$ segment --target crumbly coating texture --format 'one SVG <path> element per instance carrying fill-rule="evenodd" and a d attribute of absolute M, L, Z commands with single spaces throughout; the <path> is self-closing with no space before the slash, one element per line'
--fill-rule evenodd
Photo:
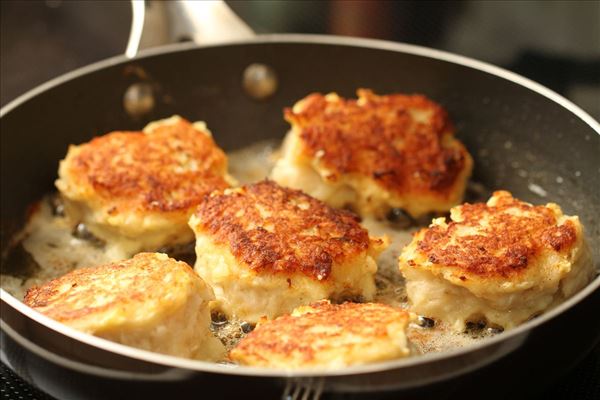
<path fill-rule="evenodd" d="M 269 180 L 220 192 L 214 192 L 199 206 L 190 220 L 190 224 L 196 235 L 196 271 L 215 289 L 216 297 L 223 301 L 225 313 L 253 322 L 262 316 L 274 317 L 291 311 L 294 307 L 324 298 L 355 297 L 370 299 L 375 293 L 374 278 L 377 256 L 387 245 L 387 238 L 371 238 L 366 230 L 359 225 L 357 217 L 348 211 L 334 209 L 296 190 L 284 188 Z"/>
<path fill-rule="evenodd" d="M 381 214 L 391 207 L 404 208 L 415 216 L 431 211 L 445 211 L 462 199 L 466 182 L 472 167 L 472 160 L 464 146 L 453 137 L 453 127 L 444 109 L 424 96 L 396 94 L 379 96 L 368 90 L 362 89 L 357 91 L 358 99 L 344 99 L 334 94 L 312 94 L 301 100 L 291 109 L 285 109 L 285 119 L 293 125 L 290 135 L 297 135 L 297 149 L 284 151 L 287 161 L 299 165 L 309 165 L 319 173 L 325 185 L 349 185 L 357 192 L 349 204 L 362 214 Z M 285 168 L 276 166 L 273 176 L 275 180 L 287 181 Z M 365 186 L 374 186 L 379 189 L 379 194 L 375 188 L 365 190 Z"/>
<path fill-rule="evenodd" d="M 93 139 L 89 142 L 78 146 L 70 146 L 67 156 L 60 164 L 57 186 L 67 203 L 67 211 L 73 211 L 77 218 L 83 219 L 98 236 L 104 236 L 104 229 L 123 236 L 135 238 L 143 233 L 157 234 L 159 230 L 181 228 L 186 230 L 187 241 L 193 238 L 187 227 L 187 220 L 196 205 L 211 191 L 228 187 L 227 176 L 227 159 L 224 153 L 214 142 L 209 132 L 200 124 L 193 124 L 179 117 L 175 117 L 150 124 L 143 132 L 113 132 Z M 171 236 L 168 241 L 175 240 Z"/>
<path fill-rule="evenodd" d="M 553 206 L 534 206 L 515 199 L 507 192 L 500 191 L 495 193 L 490 203 L 465 204 L 454 210 L 451 217 L 452 221 L 447 224 L 434 224 L 426 230 L 422 240 L 418 243 L 418 248 L 432 263 L 451 266 L 458 272 L 463 271 L 457 277 L 463 281 L 469 277 L 493 278 L 497 277 L 506 278 L 517 275 L 526 269 L 542 251 L 568 251 L 576 241 L 577 229 L 573 220 L 566 220 L 563 224 L 557 225 L 557 209 Z"/>
<path fill-rule="evenodd" d="M 213 190 L 226 188 L 227 184 L 223 177 L 227 167 L 226 156 L 209 135 L 199 130 L 186 120 L 180 119 L 176 123 L 160 125 L 150 133 L 117 131 L 93 139 L 88 143 L 78 146 L 72 146 L 67 156 L 65 170 L 73 182 L 81 191 L 92 190 L 98 201 L 110 203 L 109 213 L 113 215 L 117 213 L 132 211 L 149 212 L 168 212 L 187 209 L 199 203 L 204 196 Z"/>
<path fill-rule="evenodd" d="M 583 236 L 583 229 L 577 217 L 564 216 L 559 206 L 552 203 L 542 206 L 535 206 L 515 199 L 508 191 L 496 191 L 487 203 L 467 204 L 451 209 L 451 221 L 447 222 L 444 218 L 435 219 L 430 227 L 417 232 L 412 242 L 403 251 L 400 257 L 400 269 L 408 281 L 407 286 L 409 297 L 418 298 L 431 305 L 435 303 L 433 298 L 426 300 L 424 290 L 436 291 L 443 288 L 444 284 L 456 286 L 452 288 L 446 287 L 446 292 L 464 295 L 464 304 L 453 304 L 467 312 L 469 296 L 474 296 L 473 301 L 479 303 L 470 312 L 475 317 L 482 316 L 504 326 L 513 326 L 548 307 L 558 298 L 570 295 L 574 290 L 574 286 L 580 287 L 589 281 L 593 270 Z M 444 316 L 434 315 L 444 320 Z"/>
<path fill-rule="evenodd" d="M 290 315 L 285 315 L 274 320 L 261 323 L 230 352 L 230 359 L 241 364 L 262 367 L 285 369 L 319 368 L 334 369 L 352 365 L 369 363 L 403 357 L 409 354 L 405 332 L 410 316 L 406 311 L 383 304 L 369 303 L 354 303 L 332 304 L 327 301 L 321 301 L 308 306 L 299 307 Z"/>
<path fill-rule="evenodd" d="M 195 274 L 190 266 L 160 253 L 141 253 L 130 259 L 91 268 L 80 268 L 40 286 L 33 287 L 26 294 L 24 303 L 51 318 L 81 331 L 132 346 L 184 357 L 208 359 L 218 359 L 225 349 L 209 330 L 210 320 L 209 302 L 215 298 L 210 287 Z"/>
<path fill-rule="evenodd" d="M 367 230 L 361 227 L 357 216 L 347 211 L 334 209 L 299 191 L 283 188 L 268 180 L 255 184 L 228 190 L 223 193 L 213 193 L 206 201 L 199 205 L 195 213 L 200 223 L 195 229 L 205 231 L 212 236 L 215 243 L 228 245 L 239 262 L 258 272 L 279 273 L 290 273 L 300 272 L 314 279 L 323 280 L 330 276 L 333 264 L 368 250 L 370 245 L 370 240 Z"/>

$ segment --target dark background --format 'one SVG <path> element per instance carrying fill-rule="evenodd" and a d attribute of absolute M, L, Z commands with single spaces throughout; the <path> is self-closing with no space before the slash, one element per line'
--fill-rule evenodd
<path fill-rule="evenodd" d="M 321 33 L 378 38 L 427 46 L 453 52 L 492 63 L 524 75 L 547 86 L 570 99 L 598 120 L 600 113 L 600 1 L 333 1 L 227 1 L 229 5 L 258 33 Z M 0 103 L 4 104 L 26 91 L 51 78 L 81 66 L 124 52 L 128 36 L 131 14 L 129 1 L 71 1 L 48 0 L 44 1 L 1 1 L 0 69 L 1 89 Z"/>
<path fill-rule="evenodd" d="M 322 33 L 385 39 L 421 45 L 457 53 L 504 67 L 543 84 L 572 100 L 595 118 L 600 120 L 600 1 L 396 1 L 227 1 L 229 5 L 258 33 Z M 44 1 L 0 1 L 0 103 L 4 105 L 21 94 L 47 80 L 84 65 L 124 52 L 128 36 L 131 16 L 130 6 L 128 1 L 71 1 L 48 0 Z M 545 397 L 568 399 L 600 398 L 600 349 L 597 348 L 572 371 L 567 371 L 560 381 L 548 383 Z M 40 398 L 44 396 L 20 381 L 2 365 L 0 395 L 7 398 Z M 566 345 L 555 343 L 548 347 Z"/>

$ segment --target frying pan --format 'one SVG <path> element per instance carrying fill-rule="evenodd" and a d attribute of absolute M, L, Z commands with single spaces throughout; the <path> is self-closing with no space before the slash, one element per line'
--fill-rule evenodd
<path fill-rule="evenodd" d="M 139 129 L 147 122 L 175 114 L 207 122 L 220 146 L 229 151 L 264 139 L 282 138 L 287 128 L 280 111 L 312 91 L 333 92 L 352 97 L 356 88 L 367 87 L 379 93 L 422 93 L 444 105 L 455 123 L 459 137 L 475 158 L 474 180 L 491 189 L 508 189 L 518 198 L 535 203 L 557 202 L 567 214 L 579 215 L 587 231 L 596 268 L 600 259 L 600 126 L 587 113 L 551 90 L 506 70 L 464 57 L 417 46 L 373 40 L 307 35 L 265 35 L 216 45 L 176 44 L 148 50 L 131 59 L 133 51 L 83 68 L 53 80 L 21 96 L 0 111 L 1 163 L 1 250 L 8 248 L 12 236 L 24 222 L 28 206 L 52 190 L 58 163 L 70 143 L 80 143 L 112 130 Z M 464 390 L 486 389 L 486 397 L 497 398 L 541 387 L 583 357 L 600 339 L 600 320 L 597 316 L 600 277 L 596 277 L 588 286 L 556 308 L 520 326 L 467 347 L 444 352 L 333 371 L 290 372 L 223 365 L 187 360 L 135 349 L 75 331 L 32 310 L 1 289 L 2 359 L 25 379 L 58 398 L 163 398 L 187 393 L 223 398 L 241 393 L 290 398 L 318 398 L 322 393 L 337 392 L 363 393 L 392 391 L 395 398 L 399 392 L 411 397 L 462 394 Z M 258 63 L 277 76 L 277 90 L 261 100 L 243 85 L 245 70 Z M 123 99 L 132 90 L 144 99 L 141 107 L 125 107 Z M 3 273 L 22 273 L 8 260 L 3 260 Z"/>

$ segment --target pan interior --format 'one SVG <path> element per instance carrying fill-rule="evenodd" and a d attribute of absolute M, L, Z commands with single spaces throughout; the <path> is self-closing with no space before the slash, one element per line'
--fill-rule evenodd
<path fill-rule="evenodd" d="M 335 44 L 266 42 L 180 51 L 162 55 L 153 55 L 127 63 L 118 63 L 64 82 L 23 102 L 20 106 L 3 115 L 1 120 L 2 162 L 2 254 L 10 247 L 10 240 L 23 224 L 29 206 L 51 190 L 59 159 L 63 156 L 69 143 L 79 143 L 113 129 L 138 129 L 149 121 L 179 113 L 190 120 L 206 120 L 220 146 L 231 151 L 265 140 L 280 140 L 287 128 L 280 111 L 312 91 L 335 91 L 345 96 L 352 96 L 356 88 L 367 87 L 381 93 L 400 92 L 422 93 L 441 103 L 449 112 L 457 128 L 458 138 L 466 144 L 475 159 L 474 181 L 481 182 L 486 188 L 507 189 L 521 199 L 535 203 L 556 202 L 562 206 L 566 214 L 579 215 L 587 231 L 596 265 L 600 249 L 600 224 L 595 220 L 600 213 L 600 170 L 597 157 L 600 149 L 600 136 L 582 120 L 558 104 L 524 87 L 485 72 L 449 62 L 407 53 Z M 279 88 L 271 100 L 260 102 L 246 96 L 240 83 L 241 75 L 246 66 L 259 61 L 273 67 L 278 74 Z M 152 112 L 137 119 L 130 117 L 123 108 L 122 97 L 128 86 L 141 80 L 149 82 L 154 87 L 156 104 Z M 2 273 L 28 274 L 16 267 L 23 264 L 2 257 Z"/>
<path fill-rule="evenodd" d="M 50 280 L 63 275 L 75 268 L 109 263 L 132 256 L 132 254 L 115 255 L 115 248 L 119 243 L 104 242 L 92 236 L 83 225 L 64 216 L 60 199 L 56 192 L 45 196 L 35 207 L 17 245 L 7 253 L 7 259 L 17 271 L 11 275 L 2 275 L 4 289 L 19 299 L 23 299 L 27 290 L 35 285 L 41 285 Z M 377 273 L 375 277 L 377 292 L 374 302 L 409 308 L 404 279 L 399 271 L 397 260 L 401 249 L 410 242 L 415 231 L 428 225 L 432 216 L 426 216 L 415 221 L 404 214 L 389 220 L 363 219 L 362 224 L 374 237 L 386 235 L 391 241 L 390 246 L 379 256 Z M 471 324 L 464 333 L 454 332 L 441 322 L 434 324 L 434 320 L 421 318 L 418 322 L 409 325 L 408 334 L 414 355 L 442 351 L 470 345 L 501 332 L 497 327 L 489 326 L 482 322 Z M 257 142 L 241 149 L 229 152 L 229 173 L 241 184 L 256 182 L 268 177 L 275 161 L 280 144 L 276 139 Z M 227 319 L 215 312 L 213 316 L 212 331 L 230 351 L 249 331 L 250 325 L 238 319 Z M 176 259 L 181 260 L 193 266 L 195 262 L 194 242 L 180 247 L 159 249 Z M 473 182 L 469 186 L 468 201 L 485 201 L 490 193 L 481 186 Z"/>

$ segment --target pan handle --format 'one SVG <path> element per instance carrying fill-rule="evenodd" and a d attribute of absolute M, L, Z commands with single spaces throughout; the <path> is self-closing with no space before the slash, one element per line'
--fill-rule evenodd
<path fill-rule="evenodd" d="M 144 0 L 130 0 L 132 9 L 132 21 L 129 38 L 125 54 L 130 58 L 134 58 L 140 49 L 189 40 L 199 44 L 211 44 L 251 38 L 256 34 L 240 17 L 239 18 L 223 0 L 201 1 L 182 0 L 174 1 Z"/>

